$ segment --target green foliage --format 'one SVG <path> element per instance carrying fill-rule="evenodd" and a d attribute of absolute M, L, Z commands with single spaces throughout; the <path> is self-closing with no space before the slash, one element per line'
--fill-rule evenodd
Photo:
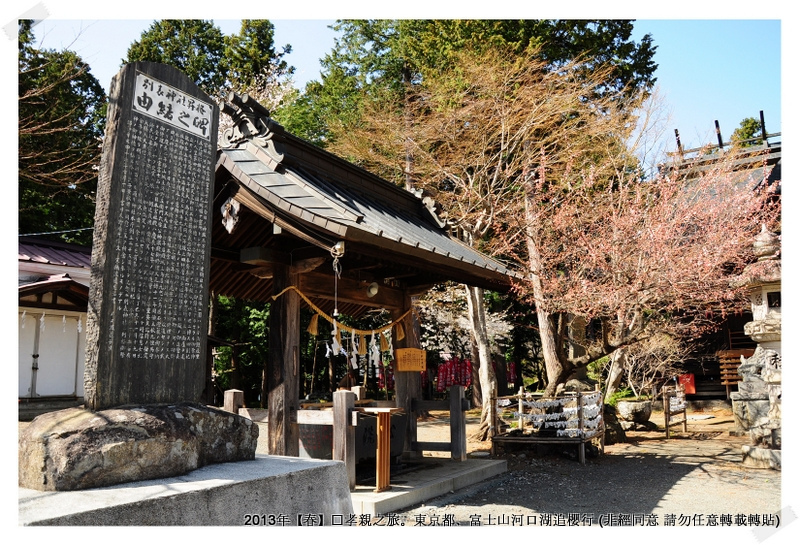
<path fill-rule="evenodd" d="M 633 393 L 631 389 L 627 387 L 618 390 L 611 395 L 609 399 L 606 403 L 612 407 L 616 407 L 617 403 L 622 399 L 632 397 Z"/>
<path fill-rule="evenodd" d="M 295 68 L 289 66 L 283 58 L 287 54 L 291 53 L 291 45 L 284 46 L 282 53 L 275 50 L 274 42 L 274 25 L 268 20 L 243 20 L 239 34 L 225 38 L 225 44 L 222 62 L 229 84 L 235 88 L 246 88 L 256 84 L 259 79 L 270 73 L 277 75 L 292 74 Z"/>
<path fill-rule="evenodd" d="M 323 59 L 322 81 L 309 83 L 299 104 L 281 122 L 291 131 L 321 145 L 334 141 L 338 131 L 360 121 L 360 105 L 363 100 L 387 100 L 399 105 L 405 99 L 405 86 L 418 83 L 426 77 L 436 77 L 453 62 L 461 51 L 470 48 L 477 51 L 486 47 L 509 46 L 520 54 L 529 48 L 538 46 L 551 67 L 556 69 L 567 61 L 583 56 L 595 59 L 587 68 L 610 62 L 614 67 L 614 72 L 605 89 L 596 89 L 598 93 L 612 92 L 623 89 L 649 89 L 655 82 L 653 74 L 657 66 L 652 60 L 655 50 L 650 35 L 645 35 L 639 43 L 631 39 L 634 24 L 627 20 L 340 20 L 333 28 L 341 33 L 332 52 Z"/>
<path fill-rule="evenodd" d="M 24 234 L 84 229 L 78 232 L 65 233 L 56 238 L 69 242 L 91 245 L 91 230 L 86 229 L 93 226 L 97 177 L 106 107 L 104 91 L 80 57 L 71 51 L 40 50 L 33 46 L 32 22 L 23 20 L 19 24 L 19 71 L 18 76 L 19 106 L 19 232 Z"/>
<path fill-rule="evenodd" d="M 261 391 L 262 376 L 269 349 L 269 337 L 268 330 L 269 304 L 246 301 L 225 296 L 217 296 L 215 336 L 228 341 L 234 345 L 218 347 L 214 363 L 219 385 L 222 391 L 233 388 L 244 390 L 246 402 L 252 406 L 256 403 Z"/>
<path fill-rule="evenodd" d="M 611 359 L 610 355 L 606 355 L 588 364 L 587 369 L 587 377 L 592 380 L 598 383 L 603 383 L 605 379 L 604 372 Z"/>
<path fill-rule="evenodd" d="M 752 117 L 749 117 L 742 120 L 739 127 L 735 129 L 731 136 L 730 140 L 732 144 L 742 146 L 750 146 L 763 143 L 758 137 L 761 135 L 761 125 L 759 121 Z"/>
<path fill-rule="evenodd" d="M 222 32 L 211 21 L 199 20 L 161 20 L 153 23 L 129 48 L 123 63 L 129 63 L 137 61 L 151 61 L 170 65 L 182 71 L 212 97 L 216 97 L 227 81 L 222 61 L 225 48 L 225 42 Z"/>
<path fill-rule="evenodd" d="M 129 48 L 124 62 L 147 61 L 169 64 L 181 70 L 210 96 L 218 99 L 224 97 L 231 88 L 241 89 L 260 84 L 268 76 L 280 76 L 291 75 L 294 70 L 282 57 L 291 52 L 291 46 L 286 45 L 280 53 L 274 47 L 274 27 L 269 20 L 243 20 L 239 34 L 227 37 L 209 20 L 161 20 L 155 22 Z"/>

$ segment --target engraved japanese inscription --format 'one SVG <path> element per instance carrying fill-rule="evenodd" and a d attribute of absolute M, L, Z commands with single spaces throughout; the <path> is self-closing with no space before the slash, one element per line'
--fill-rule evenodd
<path fill-rule="evenodd" d="M 216 147 L 217 107 L 189 79 L 172 67 L 151 63 L 137 63 L 124 67 L 112 83 L 108 123 L 98 188 L 88 324 L 85 387 L 87 405 L 96 409 L 130 403 L 197 401 L 203 382 L 208 294 L 207 290 L 213 169 Z"/>

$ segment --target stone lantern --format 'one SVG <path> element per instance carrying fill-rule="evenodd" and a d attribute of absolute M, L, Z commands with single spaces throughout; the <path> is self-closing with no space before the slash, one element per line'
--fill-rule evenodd
<path fill-rule="evenodd" d="M 735 287 L 746 287 L 751 302 L 753 321 L 745 325 L 744 332 L 758 343 L 754 354 L 746 360 L 743 356 L 738 372 L 742 379 L 738 384 L 738 391 L 731 394 L 732 405 L 737 431 L 748 432 L 752 444 L 743 446 L 743 462 L 745 466 L 777 469 L 781 469 L 781 281 L 780 238 L 763 227 L 754 244 L 754 252 L 758 260 L 745 268 L 742 275 L 734 283 Z"/>

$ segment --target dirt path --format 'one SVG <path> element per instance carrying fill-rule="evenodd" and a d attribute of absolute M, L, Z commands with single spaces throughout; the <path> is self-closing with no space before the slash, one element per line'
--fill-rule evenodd
<path fill-rule="evenodd" d="M 770 543 L 784 543 L 787 533 L 775 528 L 775 524 L 793 520 L 793 512 L 781 503 L 782 473 L 774 470 L 745 468 L 741 463 L 741 447 L 748 439 L 729 435 L 734 426 L 730 409 L 691 413 L 688 434 L 675 427 L 668 441 L 663 430 L 644 432 L 627 432 L 627 442 L 606 446 L 604 454 L 588 458 L 585 466 L 575 460 L 576 452 L 560 449 L 547 453 L 524 449 L 502 453 L 508 464 L 508 473 L 396 513 L 406 526 L 483 525 L 512 528 L 522 526 L 549 527 L 574 526 L 658 526 L 695 527 L 716 526 L 727 529 L 726 542 L 731 528 L 747 533 L 742 543 L 760 542 L 777 534 L 781 539 L 770 539 Z M 430 418 L 418 422 L 418 440 L 423 441 L 449 441 L 449 422 L 447 413 L 432 412 Z M 479 412 L 469 411 L 467 421 L 468 451 L 470 456 L 490 456 L 491 442 L 476 442 L 470 438 L 478 428 Z M 651 420 L 657 426 L 663 416 L 655 412 Z M 448 452 L 425 454 L 446 457 Z M 28 423 L 19 423 L 20 432 Z"/>
<path fill-rule="evenodd" d="M 574 525 L 677 526 L 727 526 L 773 532 L 781 511 L 781 471 L 745 468 L 741 463 L 741 446 L 749 440 L 729 434 L 735 428 L 730 410 L 722 410 L 690 413 L 688 434 L 674 426 L 668 441 L 663 430 L 644 432 L 627 432 L 627 442 L 606 446 L 604 454 L 589 459 L 584 466 L 574 460 L 575 453 L 562 449 L 540 454 L 534 448 L 505 452 L 509 471 L 504 475 L 400 512 L 409 524 L 428 525 L 445 521 L 461 525 L 488 524 L 503 526 L 543 526 Z M 449 429 L 445 416 L 434 414 L 430 420 L 418 423 L 419 439 L 425 441 L 446 440 Z M 469 453 L 490 452 L 491 442 L 468 444 Z M 477 425 L 475 417 L 468 419 L 468 436 Z M 656 426 L 664 414 L 654 413 L 652 421 Z"/>

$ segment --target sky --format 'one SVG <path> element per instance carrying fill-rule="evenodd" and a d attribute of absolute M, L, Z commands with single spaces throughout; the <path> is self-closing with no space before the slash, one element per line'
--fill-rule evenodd
<path fill-rule="evenodd" d="M 660 19 L 656 13 L 637 19 L 633 36 L 637 41 L 648 32 L 656 45 L 657 83 L 668 117 L 663 127 L 667 152 L 676 149 L 674 130 L 678 129 L 684 149 L 716 141 L 715 121 L 719 122 L 725 141 L 745 117 L 759 118 L 760 112 L 764 112 L 767 131 L 771 133 L 781 132 L 781 39 L 786 33 L 779 14 L 763 19 Z M 151 3 L 149 8 L 134 11 L 135 17 L 128 16 L 130 11 L 109 11 L 105 6 L 83 0 L 74 0 L 69 8 L 31 3 L 34 17 L 41 20 L 34 29 L 38 42 L 44 48 L 68 48 L 80 54 L 100 83 L 107 88 L 128 48 L 155 19 L 172 16 L 213 18 L 224 34 L 238 33 L 240 22 L 226 10 L 224 18 L 216 17 L 213 11 L 190 9 L 184 15 L 166 14 Z M 319 59 L 332 49 L 336 34 L 330 27 L 335 19 L 347 16 L 348 9 L 327 7 L 303 9 L 301 5 L 295 9 L 275 8 L 241 13 L 243 17 L 268 17 L 275 25 L 275 45 L 280 47 L 290 43 L 293 52 L 286 59 L 296 68 L 295 83 L 301 89 L 308 80 L 319 79 Z M 519 12 L 519 16 L 540 16 L 529 10 Z M 736 13 L 729 10 L 724 15 L 734 17 Z M 147 7 L 148 1 L 136 3 Z"/>

